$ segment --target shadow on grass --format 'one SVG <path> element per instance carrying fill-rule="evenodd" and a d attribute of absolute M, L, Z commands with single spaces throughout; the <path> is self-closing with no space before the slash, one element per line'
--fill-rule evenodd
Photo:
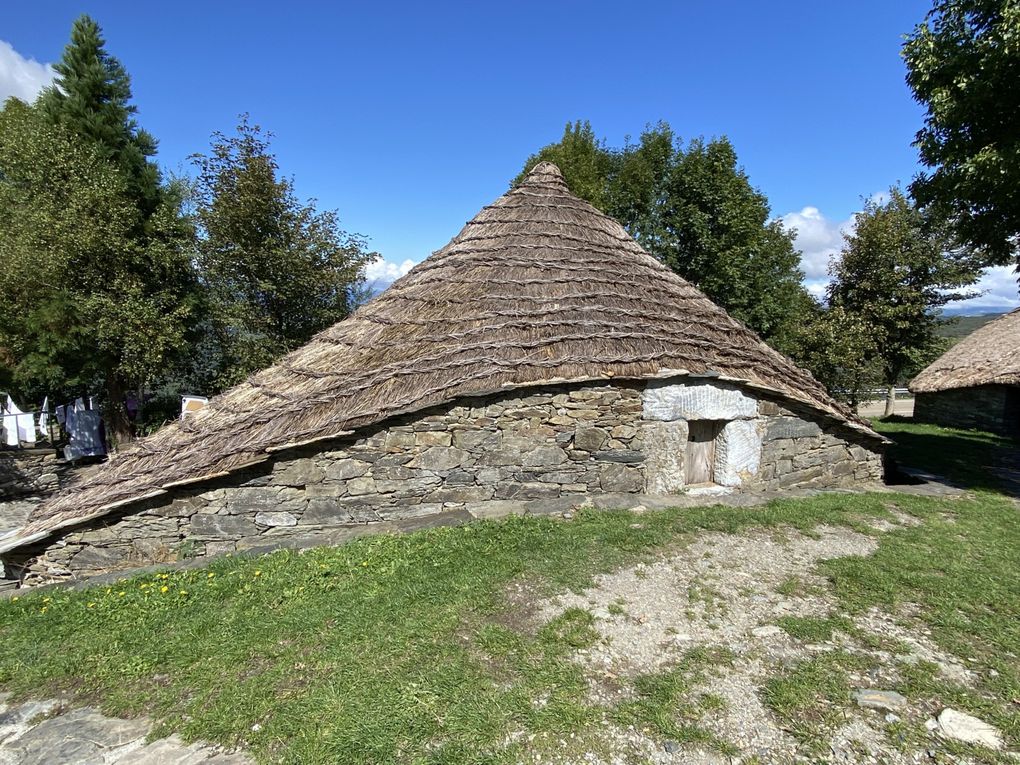
<path fill-rule="evenodd" d="M 895 465 L 921 469 L 945 478 L 955 484 L 970 489 L 991 491 L 1020 496 L 1020 444 L 1011 439 L 982 431 L 961 430 L 917 423 L 910 418 L 895 415 L 871 421 L 873 428 L 893 441 L 886 453 Z"/>

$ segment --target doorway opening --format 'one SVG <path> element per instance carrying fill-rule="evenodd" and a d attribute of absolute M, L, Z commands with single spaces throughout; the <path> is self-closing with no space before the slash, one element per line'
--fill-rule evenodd
<path fill-rule="evenodd" d="M 716 460 L 716 440 L 725 425 L 724 421 L 702 420 L 693 420 L 688 423 L 689 428 L 685 459 L 685 486 L 694 486 L 714 483 Z"/>

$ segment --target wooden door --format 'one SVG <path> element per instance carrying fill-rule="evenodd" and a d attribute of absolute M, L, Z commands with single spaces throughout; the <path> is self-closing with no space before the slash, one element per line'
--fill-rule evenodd
<path fill-rule="evenodd" d="M 687 486 L 713 482 L 715 461 L 715 440 L 721 429 L 721 423 L 714 421 L 690 421 L 685 464 L 685 482 Z"/>

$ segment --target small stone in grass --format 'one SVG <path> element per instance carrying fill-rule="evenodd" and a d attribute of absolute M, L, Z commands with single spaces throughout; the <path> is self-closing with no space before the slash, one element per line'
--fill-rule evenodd
<path fill-rule="evenodd" d="M 855 692 L 854 697 L 857 704 L 862 707 L 881 710 L 889 712 L 894 710 L 901 709 L 906 705 L 906 698 L 900 694 L 892 691 L 877 690 L 869 689 L 863 689 Z"/>
<path fill-rule="evenodd" d="M 671 753 L 671 754 L 679 752 L 680 746 L 678 742 L 672 740 L 668 740 L 664 742 L 664 749 L 667 753 Z"/>

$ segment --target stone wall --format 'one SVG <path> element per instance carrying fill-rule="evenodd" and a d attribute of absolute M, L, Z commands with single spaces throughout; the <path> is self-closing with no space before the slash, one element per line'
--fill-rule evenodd
<path fill-rule="evenodd" d="M 72 472 L 68 464 L 59 458 L 55 449 L 27 448 L 0 451 L 0 530 L 17 527 L 22 524 L 32 508 L 66 484 Z"/>
<path fill-rule="evenodd" d="M 83 576 L 155 562 L 284 544 L 337 543 L 366 532 L 409 530 L 429 525 L 517 513 L 563 512 L 581 504 L 594 494 L 668 494 L 681 492 L 686 420 L 708 413 L 718 420 L 733 412 L 708 409 L 718 397 L 739 408 L 739 417 L 728 423 L 720 436 L 717 481 L 724 486 L 758 489 L 803 485 L 824 486 L 881 478 L 880 455 L 845 440 L 850 434 L 831 432 L 785 408 L 725 385 L 700 383 L 695 385 L 623 384 L 533 389 L 468 401 L 389 422 L 351 438 L 313 445 L 282 454 L 255 468 L 136 504 L 91 526 L 69 530 L 59 538 L 6 555 L 5 564 L 28 583 Z M 677 410 L 676 401 L 688 403 L 692 396 L 703 398 L 700 411 Z"/>
<path fill-rule="evenodd" d="M 0 501 L 32 494 L 47 494 L 57 489 L 67 469 L 64 463 L 59 460 L 56 450 L 39 448 L 0 450 Z"/>
<path fill-rule="evenodd" d="M 1010 386 L 995 385 L 917 394 L 915 399 L 913 416 L 915 421 L 950 427 L 981 430 L 1014 437 L 1020 436 L 1020 389 Z"/>

